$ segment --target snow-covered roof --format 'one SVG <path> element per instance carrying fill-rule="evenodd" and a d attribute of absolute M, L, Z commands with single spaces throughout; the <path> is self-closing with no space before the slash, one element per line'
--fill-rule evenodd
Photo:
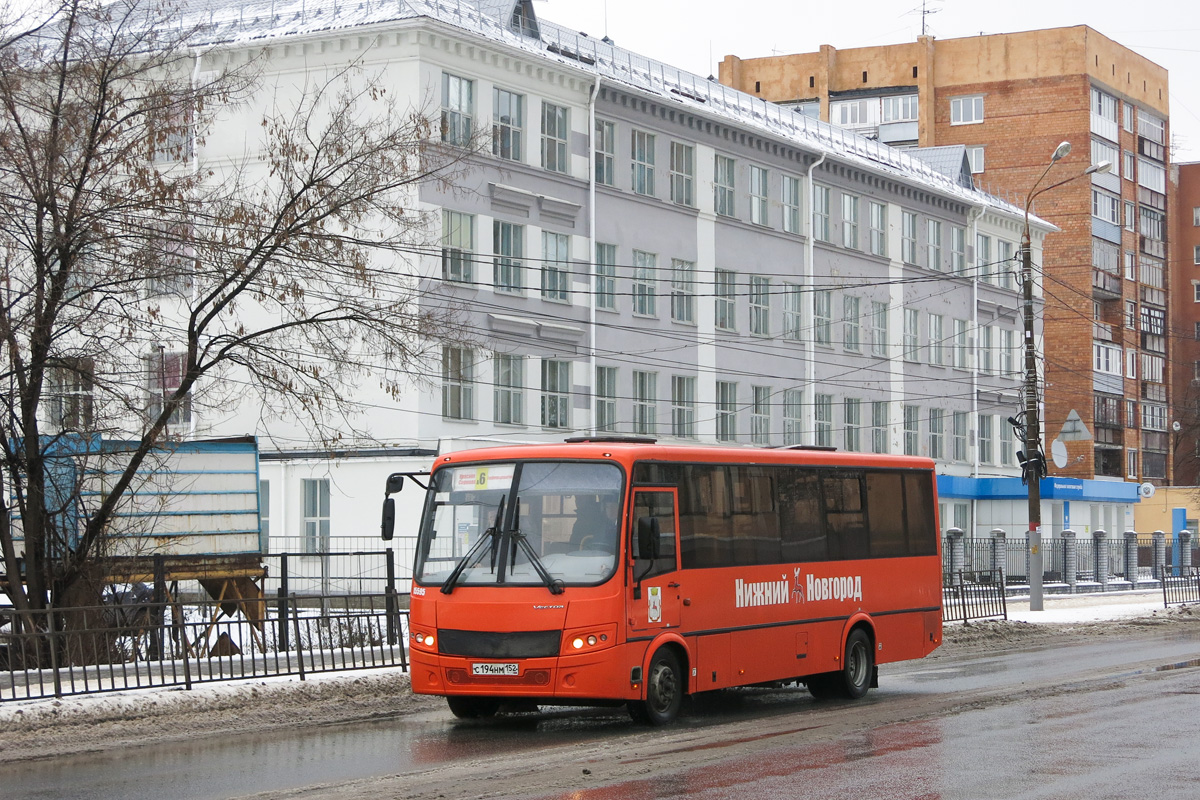
<path fill-rule="evenodd" d="M 949 145 L 943 146 L 908 149 L 908 153 L 928 164 L 938 171 L 957 181 L 961 185 L 965 187 L 974 187 L 965 145 Z"/>
<path fill-rule="evenodd" d="M 198 45 L 249 44 L 282 37 L 312 35 L 425 17 L 598 76 L 601 80 L 660 97 L 703 114 L 718 117 L 785 139 L 830 158 L 918 184 L 973 206 L 983 206 L 1005 215 L 1023 215 L 1023 209 L 958 181 L 927 161 L 825 122 L 811 118 L 724 85 L 640 55 L 611 43 L 542 19 L 535 19 L 530 0 L 245 0 L 190 0 L 182 17 L 203 30 Z M 513 10 L 520 4 L 523 24 L 514 27 Z M 1039 226 L 1054 228 L 1038 219 Z"/>

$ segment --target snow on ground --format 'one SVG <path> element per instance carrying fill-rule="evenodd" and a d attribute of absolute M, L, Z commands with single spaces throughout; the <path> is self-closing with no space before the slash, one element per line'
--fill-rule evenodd
<path fill-rule="evenodd" d="M 1029 611 L 1029 598 L 1010 598 L 1007 604 L 1008 617 L 1009 621 L 1051 624 L 1064 624 L 1106 621 L 1116 621 L 1150 615 L 1164 610 L 1162 590 L 1146 590 L 1148 591 L 1067 595 L 1043 595 L 1043 611 Z"/>

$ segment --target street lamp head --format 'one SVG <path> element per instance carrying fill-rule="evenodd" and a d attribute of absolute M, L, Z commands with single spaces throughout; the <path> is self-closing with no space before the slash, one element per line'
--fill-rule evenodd
<path fill-rule="evenodd" d="M 1112 162 L 1106 160 L 1090 166 L 1083 174 L 1101 174 L 1108 173 L 1112 167 Z"/>
<path fill-rule="evenodd" d="M 1070 141 L 1063 141 L 1058 145 L 1053 154 L 1051 161 L 1056 162 L 1069 155 L 1072 147 Z"/>

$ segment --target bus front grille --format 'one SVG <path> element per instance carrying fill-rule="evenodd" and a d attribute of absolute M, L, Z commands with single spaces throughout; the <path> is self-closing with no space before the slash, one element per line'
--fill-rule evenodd
<path fill-rule="evenodd" d="M 482 658 L 524 658 L 551 657 L 558 655 L 561 636 L 560 630 L 511 632 L 466 631 L 449 629 L 438 629 L 438 649 L 441 654 Z"/>

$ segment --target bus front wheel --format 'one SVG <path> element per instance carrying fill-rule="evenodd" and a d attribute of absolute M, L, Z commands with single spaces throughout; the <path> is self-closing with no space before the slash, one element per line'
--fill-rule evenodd
<path fill-rule="evenodd" d="M 460 719 L 474 719 L 491 717 L 495 715 L 499 707 L 499 700 L 495 698 L 485 697 L 457 696 L 447 696 L 447 701 L 451 714 Z"/>
<path fill-rule="evenodd" d="M 679 658 L 670 647 L 662 647 L 654 653 L 646 678 L 646 701 L 631 701 L 628 706 L 630 714 L 635 721 L 657 726 L 668 724 L 676 718 L 682 705 L 685 685 Z"/>

